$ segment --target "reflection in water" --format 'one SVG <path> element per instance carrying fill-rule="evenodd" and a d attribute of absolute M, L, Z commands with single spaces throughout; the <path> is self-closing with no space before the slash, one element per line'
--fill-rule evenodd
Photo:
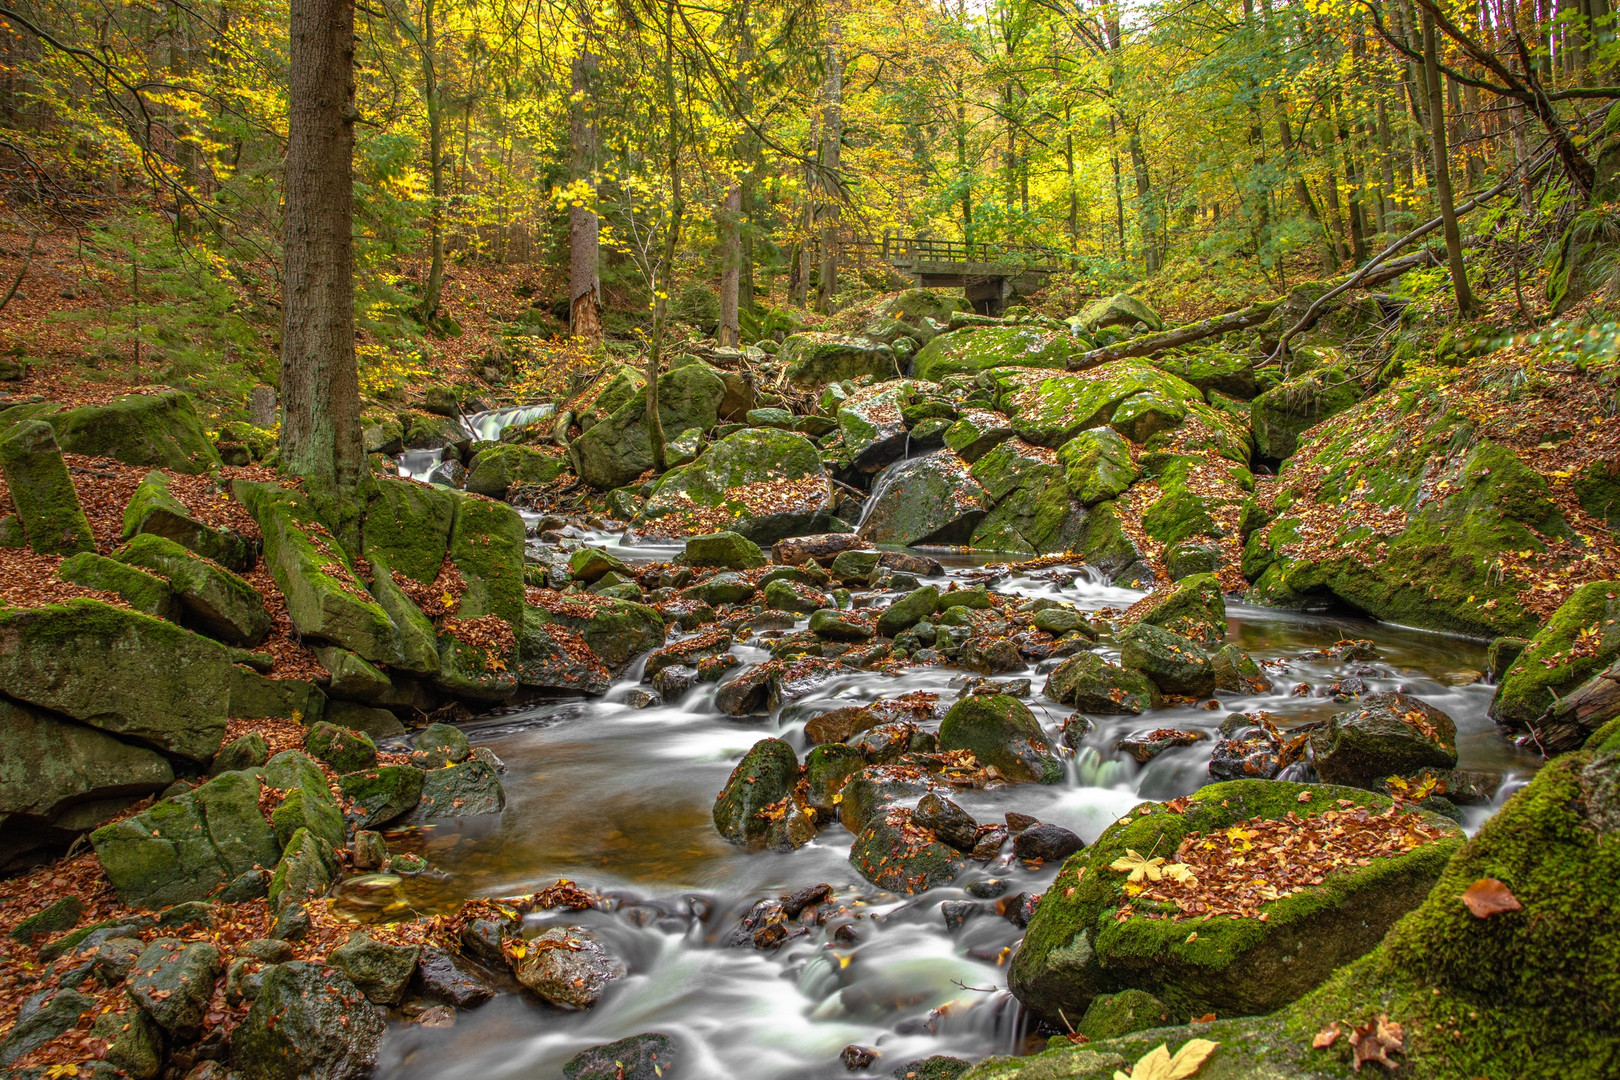
<path fill-rule="evenodd" d="M 926 689 L 953 700 L 962 672 L 935 668 L 888 675 L 845 673 L 773 716 L 738 720 L 713 710 L 713 687 L 698 687 L 686 700 L 638 712 L 613 699 L 552 703 L 489 718 L 468 732 L 506 761 L 507 810 L 497 819 L 439 826 L 392 842 L 427 854 L 435 871 L 399 882 L 347 884 L 339 903 L 361 918 L 382 911 L 444 911 L 468 896 L 521 895 L 565 876 L 611 895 L 613 911 L 541 916 L 593 928 L 633 973 L 589 1013 L 563 1013 L 508 994 L 443 1031 L 396 1024 L 386 1044 L 378 1075 L 393 1078 L 552 1078 L 582 1048 L 647 1031 L 664 1031 L 682 1043 L 681 1077 L 767 1080 L 846 1076 L 838 1052 L 852 1041 L 879 1048 L 878 1076 L 913 1058 L 939 1053 L 975 1058 L 1019 1048 L 1019 1006 L 1004 990 L 1006 957 L 1021 933 L 986 901 L 955 931 L 947 931 L 940 905 L 970 899 L 966 886 L 1000 878 L 1007 894 L 1042 891 L 1056 869 L 1031 870 L 1010 859 L 973 867 L 957 885 L 907 899 L 874 892 L 846 863 L 851 835 L 836 825 L 799 852 L 746 854 L 721 841 L 709 819 L 714 799 L 738 759 L 757 739 L 778 734 L 804 752 L 804 719 L 830 708 Z M 1536 764 L 1500 737 L 1486 716 L 1492 688 L 1476 680 L 1485 649 L 1476 642 L 1360 621 L 1233 607 L 1230 639 L 1269 665 L 1274 694 L 1222 697 L 1218 711 L 1191 706 L 1160 710 L 1147 717 L 1101 717 L 1074 757 L 1068 784 L 963 793 L 957 800 L 982 822 L 1014 809 L 1072 829 L 1089 842 L 1141 798 L 1168 799 L 1206 784 L 1210 741 L 1172 750 L 1142 767 L 1111 749 L 1132 731 L 1171 726 L 1213 732 L 1228 712 L 1266 708 L 1285 729 L 1344 709 L 1320 690 L 1352 673 L 1371 691 L 1403 689 L 1445 710 L 1458 722 L 1460 766 L 1526 775 Z M 825 926 L 770 953 L 727 946 L 728 935 L 755 901 L 825 880 L 851 913 L 854 940 L 835 943 Z M 1130 605 L 1140 594 L 1096 585 L 1017 578 L 994 585 L 999 591 L 1064 599 L 1091 610 Z M 1376 658 L 1350 662 L 1306 654 L 1346 637 L 1374 639 Z M 1069 710 L 1038 697 L 1049 664 L 1028 671 L 1037 691 L 1030 705 L 1054 738 Z M 1489 809 L 1478 808 L 1468 824 L 1476 828 Z"/>

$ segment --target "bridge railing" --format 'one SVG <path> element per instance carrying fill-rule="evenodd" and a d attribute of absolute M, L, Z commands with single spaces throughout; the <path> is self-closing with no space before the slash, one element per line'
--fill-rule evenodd
<path fill-rule="evenodd" d="M 1064 251 L 1039 245 L 992 242 L 967 242 L 958 240 L 889 236 L 880 242 L 858 241 L 852 245 L 863 255 L 872 255 L 891 263 L 968 263 L 1014 265 L 1022 267 L 1070 267 L 1077 263 L 1076 257 Z"/>

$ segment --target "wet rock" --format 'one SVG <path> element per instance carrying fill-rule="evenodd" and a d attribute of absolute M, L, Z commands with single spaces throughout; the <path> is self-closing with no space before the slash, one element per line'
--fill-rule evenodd
<path fill-rule="evenodd" d="M 1128 442 L 1110 427 L 1098 427 L 1080 433 L 1060 446 L 1058 450 L 1058 462 L 1064 467 L 1066 484 L 1072 497 L 1084 507 L 1116 498 L 1124 493 L 1141 473 L 1141 469 L 1134 463 Z"/>
<path fill-rule="evenodd" d="M 819 590 L 790 581 L 776 580 L 766 587 L 764 594 L 765 604 L 769 609 L 809 614 L 823 608 L 835 607 L 832 598 Z"/>
<path fill-rule="evenodd" d="M 81 1015 L 97 1005 L 94 999 L 70 989 L 59 989 L 53 992 L 47 990 L 31 1011 L 20 1010 L 17 1020 L 0 1044 L 0 1067 L 5 1067 L 75 1027 Z"/>
<path fill-rule="evenodd" d="M 812 748 L 805 760 L 806 804 L 824 818 L 830 820 L 838 815 L 843 789 L 849 779 L 866 765 L 866 760 L 859 750 L 840 742 L 832 742 Z"/>
<path fill-rule="evenodd" d="M 862 755 L 868 763 L 883 764 L 895 761 L 910 751 L 919 733 L 909 722 L 876 725 L 847 740 L 848 745 Z"/>
<path fill-rule="evenodd" d="M 1015 641 L 1006 638 L 974 636 L 962 647 L 958 662 L 966 669 L 988 675 L 1002 674 L 1022 670 L 1028 666 L 1021 655 Z"/>
<path fill-rule="evenodd" d="M 1177 747 L 1190 746 L 1197 742 L 1209 739 L 1208 733 L 1197 729 L 1186 730 L 1170 728 L 1159 728 L 1151 730 L 1135 732 L 1116 742 L 1114 748 L 1127 754 L 1140 764 L 1145 764 L 1164 752 Z"/>
<path fill-rule="evenodd" d="M 752 665 L 735 677 L 721 684 L 716 691 L 715 706 L 722 714 L 733 716 L 741 716 L 769 711 L 772 695 L 772 678 L 775 672 L 772 664 Z M 678 669 L 668 669 L 662 677 Z"/>
<path fill-rule="evenodd" d="M 374 769 L 339 776 L 339 787 L 343 797 L 350 805 L 348 815 L 356 828 L 373 829 L 390 823 L 415 809 L 421 800 L 425 775 L 424 771 L 413 766 L 380 766 Z"/>
<path fill-rule="evenodd" d="M 581 928 L 555 927 L 514 949 L 512 962 L 515 975 L 521 984 L 551 1004 L 568 1009 L 588 1009 L 597 1002 L 609 984 L 622 978 L 628 973 L 623 963 L 609 953 L 595 936 Z"/>
<path fill-rule="evenodd" d="M 976 821 L 964 810 L 954 802 L 931 791 L 919 801 L 912 815 L 912 820 L 917 826 L 929 830 L 940 840 L 959 851 L 971 852 L 978 841 L 978 826 Z"/>
<path fill-rule="evenodd" d="M 797 920 L 808 909 L 816 907 L 831 900 L 833 889 L 830 884 L 818 883 L 801 889 L 780 898 L 782 917 L 788 921 Z"/>
<path fill-rule="evenodd" d="M 1122 666 L 1141 672 L 1166 693 L 1205 697 L 1215 689 L 1215 678 L 1212 663 L 1190 639 L 1155 626 L 1138 623 L 1119 636 Z"/>
<path fill-rule="evenodd" d="M 293 906 L 301 905 L 311 899 L 325 895 L 340 869 L 336 854 L 329 842 L 317 836 L 305 827 L 294 832 L 273 872 L 269 883 L 268 894 L 272 911 L 279 913 Z"/>
<path fill-rule="evenodd" d="M 874 636 L 873 629 L 846 613 L 834 608 L 823 608 L 813 612 L 809 622 L 809 630 L 818 637 L 826 640 L 844 642 L 859 642 L 868 640 Z"/>
<path fill-rule="evenodd" d="M 958 852 L 913 823 L 909 809 L 891 806 L 872 814 L 852 846 L 848 861 L 874 886 L 894 893 L 910 895 L 950 882 L 964 866 Z"/>
<path fill-rule="evenodd" d="M 683 664 L 676 664 L 659 670 L 652 680 L 658 696 L 667 701 L 679 701 L 698 681 L 698 671 L 696 667 Z"/>
<path fill-rule="evenodd" d="M 941 1055 L 935 1055 L 924 1059 L 913 1060 L 898 1067 L 891 1075 L 898 1080 L 957 1080 L 965 1074 L 972 1064 L 963 1059 Z"/>
<path fill-rule="evenodd" d="M 261 988 L 246 1016 L 231 1036 L 232 1067 L 247 1080 L 358 1080 L 371 1074 L 386 1025 L 381 1015 L 345 975 L 330 966 L 294 961 L 273 966 L 265 974 Z"/>
<path fill-rule="evenodd" d="M 1042 694 L 1050 700 L 1073 705 L 1084 713 L 1137 715 L 1157 705 L 1158 688 L 1143 674 L 1106 661 L 1096 654 L 1087 652 L 1068 658 L 1049 675 Z"/>
<path fill-rule="evenodd" d="M 1229 692 L 1258 694 L 1272 692 L 1273 684 L 1261 667 L 1235 644 L 1225 644 L 1215 653 L 1211 660 L 1217 689 Z"/>
<path fill-rule="evenodd" d="M 481 760 L 468 760 L 461 763 L 427 771 L 423 776 L 421 800 L 407 819 L 414 823 L 453 818 L 473 817 L 500 813 L 505 808 L 505 794 L 495 769 Z"/>
<path fill-rule="evenodd" d="M 1446 713 L 1415 698 L 1396 693 L 1381 693 L 1364 698 L 1358 708 L 1331 716 L 1324 727 L 1313 734 L 1310 742 L 1317 771 L 1324 782 L 1381 790 L 1386 777 L 1407 774 L 1423 768 L 1450 769 L 1457 761 L 1455 724 Z"/>
<path fill-rule="evenodd" d="M 842 551 L 869 548 L 869 542 L 854 533 L 830 533 L 784 539 L 776 542 L 773 549 L 773 559 L 778 564 L 800 566 L 813 560 L 830 560 Z"/>
<path fill-rule="evenodd" d="M 415 993 L 458 1009 L 474 1008 L 492 999 L 496 992 L 486 976 L 471 962 L 444 949 L 428 946 L 421 950 L 413 982 Z"/>
<path fill-rule="evenodd" d="M 201 1031 L 222 965 L 218 949 L 209 942 L 185 943 L 175 938 L 158 938 L 147 945 L 137 960 L 128 980 L 127 994 L 170 1036 L 183 1040 L 194 1038 Z"/>
<path fill-rule="evenodd" d="M 270 756 L 268 743 L 259 732 L 249 732 L 223 747 L 210 766 L 210 776 L 216 776 L 225 772 L 248 770 L 263 766 Z"/>
<path fill-rule="evenodd" d="M 616 556 L 599 548 L 585 547 L 574 552 L 569 556 L 568 565 L 570 575 L 575 581 L 591 585 L 612 571 L 625 575 L 628 569 L 625 563 Z"/>
<path fill-rule="evenodd" d="M 879 565 L 880 552 L 867 549 L 842 551 L 834 557 L 830 566 L 831 576 L 846 584 L 865 584 Z"/>
<path fill-rule="evenodd" d="M 1520 637 L 1503 636 L 1492 640 L 1487 653 L 1486 670 L 1491 681 L 1500 683 L 1510 668 L 1529 645 L 1530 640 Z"/>
<path fill-rule="evenodd" d="M 1257 454 L 1261 457 L 1279 461 L 1291 457 L 1298 447 L 1301 435 L 1311 427 L 1357 403 L 1363 397 L 1359 385 L 1341 368 L 1327 368 L 1299 376 L 1269 390 L 1255 398 L 1250 404 L 1251 424 Z"/>
<path fill-rule="evenodd" d="M 757 591 L 754 585 L 738 573 L 726 572 L 717 574 L 685 591 L 682 595 L 691 597 L 705 605 L 716 606 L 739 603 L 751 599 Z"/>
<path fill-rule="evenodd" d="M 355 732 L 321 721 L 307 731 L 304 743 L 305 750 L 314 758 L 325 763 L 339 773 L 358 772 L 377 765 L 377 749 L 370 736 L 362 732 Z"/>
<path fill-rule="evenodd" d="M 972 917 L 982 912 L 982 905 L 971 901 L 947 901 L 941 905 L 941 912 L 948 932 L 953 932 L 961 927 Z"/>
<path fill-rule="evenodd" d="M 107 1045 L 104 1062 L 134 1080 L 155 1080 L 164 1067 L 162 1030 L 141 1009 L 125 1005 L 122 1009 L 106 1011 L 98 1015 L 91 1029 L 91 1036 L 104 1040 Z"/>
<path fill-rule="evenodd" d="M 733 639 L 731 633 L 718 628 L 713 628 L 679 641 L 674 642 L 652 651 L 647 657 L 644 678 L 656 682 L 656 676 L 666 668 L 677 664 L 695 667 L 704 658 L 720 655 L 729 651 Z M 668 700 L 672 696 L 664 693 Z"/>
<path fill-rule="evenodd" d="M 966 543 L 991 506 L 990 497 L 970 473 L 968 464 L 947 449 L 906 461 L 887 475 L 883 489 L 874 495 L 860 534 L 872 542 L 901 545 Z"/>
<path fill-rule="evenodd" d="M 735 532 L 723 531 L 717 533 L 692 537 L 687 540 L 684 553 L 686 564 L 695 567 L 719 567 L 734 570 L 744 570 L 765 565 L 767 560 L 757 544 Z"/>
<path fill-rule="evenodd" d="M 417 946 L 391 945 L 375 941 L 362 931 L 354 931 L 344 944 L 329 954 L 328 961 L 332 967 L 341 972 L 372 1002 L 381 1005 L 395 1005 L 401 1001 L 405 990 L 416 970 L 421 949 Z"/>
<path fill-rule="evenodd" d="M 1226 608 L 1219 581 L 1214 574 L 1203 572 L 1180 580 L 1175 589 L 1150 603 L 1141 615 L 1140 622 L 1160 627 L 1206 646 L 1213 646 L 1226 638 Z"/>
<path fill-rule="evenodd" d="M 944 574 L 943 566 L 939 561 L 930 557 L 899 551 L 884 551 L 879 554 L 878 561 L 879 567 L 899 573 L 904 573 L 919 577 L 938 577 Z"/>
<path fill-rule="evenodd" d="M 1115 994 L 1101 995 L 1093 1001 L 1076 1027 L 1076 1031 L 1091 1040 L 1098 1041 L 1166 1025 L 1171 1021 L 1170 1008 L 1149 993 L 1135 989 L 1127 989 Z"/>
<path fill-rule="evenodd" d="M 1039 823 L 1021 832 L 1014 838 L 1013 849 L 1016 857 L 1026 860 L 1043 860 L 1049 862 L 1059 861 L 1083 849 L 1085 845 L 1082 839 L 1071 831 L 1050 823 Z"/>
<path fill-rule="evenodd" d="M 657 480 L 635 523 L 639 525 L 667 515 L 676 521 L 698 512 L 708 521 L 721 520 L 731 530 L 763 545 L 788 536 L 825 529 L 831 525 L 834 493 L 817 446 L 801 434 L 771 429 L 749 428 L 728 435 L 709 446 L 688 465 L 674 468 Z"/>
<path fill-rule="evenodd" d="M 471 744 L 464 732 L 452 725 L 443 723 L 432 723 L 425 728 L 413 739 L 412 764 L 424 770 L 434 770 L 446 765 L 464 763 L 471 755 Z"/>
<path fill-rule="evenodd" d="M 586 1049 L 565 1063 L 562 1070 L 565 1080 L 660 1080 L 674 1075 L 681 1059 L 674 1041 L 670 1036 L 658 1033 L 637 1034 L 611 1043 Z"/>
<path fill-rule="evenodd" d="M 105 985 L 112 986 L 124 981 L 134 969 L 144 949 L 144 944 L 138 939 L 130 937 L 116 937 L 103 942 L 95 948 L 92 960 L 96 977 Z"/>
<path fill-rule="evenodd" d="M 1043 609 L 1035 613 L 1032 621 L 1035 628 L 1059 637 L 1071 632 L 1077 632 L 1091 640 L 1097 640 L 1097 631 L 1081 613 L 1071 608 L 1061 607 L 1053 607 Z"/>
<path fill-rule="evenodd" d="M 956 702 L 941 723 L 939 735 L 941 750 L 971 750 L 982 764 L 994 767 L 1010 780 L 1033 780 L 1045 783 L 1056 783 L 1065 775 L 1062 763 L 1050 750 L 1039 724 L 1026 705 L 1009 695 L 973 695 Z"/>
<path fill-rule="evenodd" d="M 781 739 L 770 738 L 758 741 L 736 767 L 718 797 L 712 815 L 715 826 L 722 836 L 734 843 L 753 849 L 775 846 L 780 830 L 773 828 L 780 822 L 766 816 L 766 811 L 789 801 L 799 774 L 798 760 L 791 747 Z"/>
<path fill-rule="evenodd" d="M 10 938 L 31 947 L 42 939 L 71 930 L 77 924 L 83 913 L 83 903 L 77 896 L 67 896 L 55 901 L 31 916 L 19 922 L 10 933 Z"/>
<path fill-rule="evenodd" d="M 875 1063 L 879 1055 L 875 1049 L 851 1043 L 840 1052 L 840 1059 L 847 1070 L 852 1071 L 857 1071 L 865 1069 Z"/>

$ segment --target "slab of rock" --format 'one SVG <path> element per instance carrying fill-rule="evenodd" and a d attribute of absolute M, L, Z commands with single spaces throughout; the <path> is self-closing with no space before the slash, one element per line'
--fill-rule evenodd
<path fill-rule="evenodd" d="M 1062 763 L 1051 751 L 1041 727 L 1028 707 L 1016 698 L 1005 694 L 970 695 L 955 703 L 941 722 L 939 736 L 940 750 L 971 750 L 982 765 L 996 767 L 1008 780 L 1058 783 L 1066 773 Z"/>
<path fill-rule="evenodd" d="M 51 426 L 38 420 L 22 420 L 0 434 L 0 465 L 30 548 L 39 554 L 66 555 L 95 550 L 95 540 L 64 462 Z"/>
<path fill-rule="evenodd" d="M 1215 677 L 1212 663 L 1193 641 L 1178 634 L 1150 625 L 1139 623 L 1119 635 L 1121 662 L 1124 667 L 1142 672 L 1165 693 L 1199 696 L 1209 695 L 1215 688 Z"/>
<path fill-rule="evenodd" d="M 674 1074 L 680 1060 L 674 1040 L 670 1036 L 659 1033 L 645 1033 L 584 1050 L 563 1065 L 564 1080 L 661 1080 Z"/>
<path fill-rule="evenodd" d="M 511 953 L 513 970 L 519 982 L 549 1003 L 563 1008 L 581 1010 L 595 1005 L 609 984 L 623 978 L 628 972 L 624 964 L 610 953 L 593 934 L 581 928 L 555 927 L 515 947 Z"/>
<path fill-rule="evenodd" d="M 148 944 L 137 960 L 128 980 L 128 994 L 170 1037 L 182 1040 L 195 1038 L 202 1028 L 222 965 L 218 947 L 208 942 L 186 943 L 174 938 L 158 938 Z"/>
<path fill-rule="evenodd" d="M 1420 700 L 1397 693 L 1380 693 L 1363 698 L 1356 708 L 1333 715 L 1311 738 L 1311 747 L 1318 774 L 1324 782 L 1381 790 L 1387 777 L 1413 773 L 1424 768 L 1449 769 L 1457 764 L 1456 723 L 1444 712 Z"/>
<path fill-rule="evenodd" d="M 154 470 L 143 479 L 126 506 L 123 517 L 122 540 L 128 541 L 141 534 L 155 535 L 172 541 L 204 558 L 239 573 L 249 570 L 250 557 L 247 542 L 234 531 L 212 527 L 194 518 L 187 507 L 171 493 L 171 481 L 167 474 Z"/>
<path fill-rule="evenodd" d="M 386 1025 L 380 1012 L 342 972 L 332 967 L 293 960 L 267 968 L 257 997 L 231 1038 L 231 1063 L 244 1080 L 359 1080 L 372 1074 Z"/>
<path fill-rule="evenodd" d="M 966 543 L 993 504 L 987 492 L 972 475 L 966 462 L 947 449 L 904 461 L 884 477 L 879 489 L 875 491 L 859 532 L 862 537 L 874 543 L 904 545 Z"/>
<path fill-rule="evenodd" d="M 329 954 L 328 962 L 347 977 L 373 1003 L 384 1005 L 397 1005 L 416 970 L 421 950 L 419 946 L 393 945 L 375 941 L 362 931 L 354 931 L 344 944 Z"/>
<path fill-rule="evenodd" d="M 1183 578 L 1170 592 L 1155 598 L 1142 610 L 1139 621 L 1171 631 L 1207 647 L 1214 647 L 1226 638 L 1226 607 L 1219 580 L 1214 574 L 1206 573 Z"/>

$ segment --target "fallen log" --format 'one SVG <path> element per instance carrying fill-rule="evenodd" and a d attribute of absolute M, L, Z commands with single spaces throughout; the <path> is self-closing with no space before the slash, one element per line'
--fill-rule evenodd
<path fill-rule="evenodd" d="M 1620 714 L 1620 661 L 1617 661 L 1556 701 L 1530 728 L 1544 754 L 1548 756 L 1578 749 L 1597 728 Z"/>

